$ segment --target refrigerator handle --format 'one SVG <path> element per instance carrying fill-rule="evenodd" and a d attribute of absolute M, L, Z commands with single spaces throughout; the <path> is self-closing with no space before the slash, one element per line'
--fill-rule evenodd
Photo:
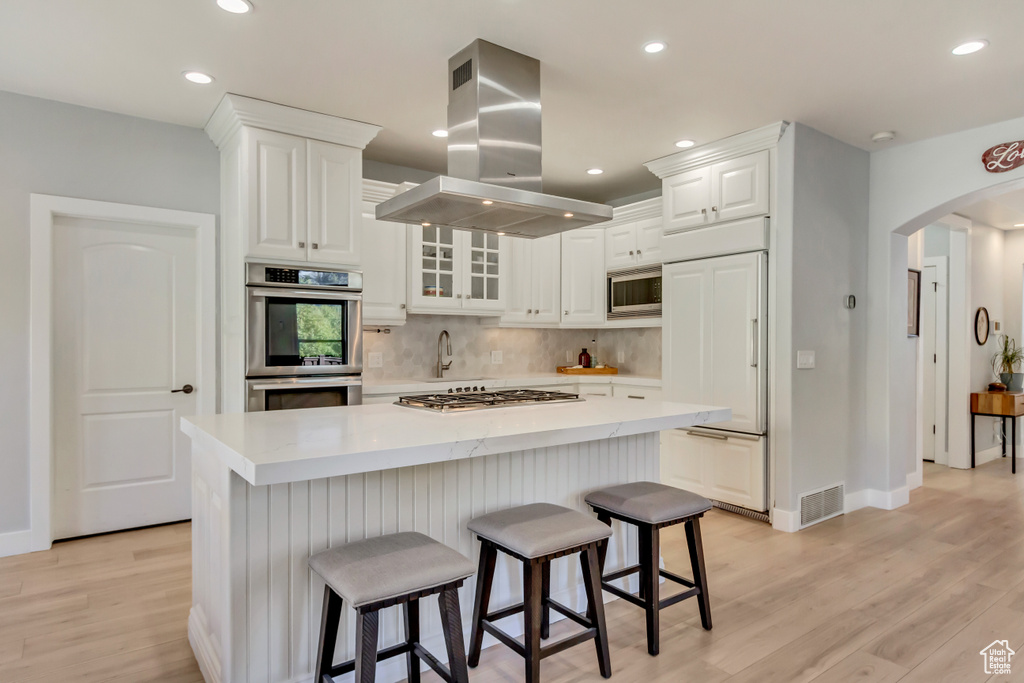
<path fill-rule="evenodd" d="M 758 339 L 758 318 L 751 319 L 751 359 L 750 363 L 751 367 L 758 367 L 758 346 L 759 348 Z"/>

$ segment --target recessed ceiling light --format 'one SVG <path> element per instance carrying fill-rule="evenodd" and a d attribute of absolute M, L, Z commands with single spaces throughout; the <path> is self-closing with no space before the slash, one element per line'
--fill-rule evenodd
<path fill-rule="evenodd" d="M 571 218 L 575 215 L 574 214 L 570 212 L 566 212 L 563 216 L 567 218 Z"/>
<path fill-rule="evenodd" d="M 591 168 L 587 170 L 587 173 L 591 175 L 599 175 L 603 173 L 603 169 L 597 168 Z"/>
<path fill-rule="evenodd" d="M 492 205 L 494 201 L 490 200 L 483 200 L 482 203 L 484 205 Z"/>
<path fill-rule="evenodd" d="M 432 225 L 428 222 L 423 222 L 421 223 L 422 227 L 429 227 Z"/>
<path fill-rule="evenodd" d="M 691 147 L 695 145 L 695 141 L 690 139 L 684 139 L 676 142 L 674 146 L 681 148 L 687 148 Z"/>
<path fill-rule="evenodd" d="M 497 232 L 496 234 L 499 236 L 504 236 L 505 234 L 505 232 Z"/>
<path fill-rule="evenodd" d="M 432 132 L 432 135 L 436 137 L 443 138 L 448 137 L 448 131 L 443 129 L 439 129 Z"/>
<path fill-rule="evenodd" d="M 184 78 L 193 83 L 205 85 L 213 82 L 214 78 L 204 73 L 196 71 L 187 71 L 183 73 Z"/>
<path fill-rule="evenodd" d="M 971 54 L 980 51 L 989 45 L 988 40 L 973 40 L 961 44 L 952 49 L 952 54 L 959 56 Z"/>
<path fill-rule="evenodd" d="M 644 51 L 650 54 L 658 53 L 666 49 L 666 43 L 659 41 L 652 41 L 647 43 L 643 47 Z"/>
<path fill-rule="evenodd" d="M 252 5 L 246 0 L 217 0 L 218 6 L 227 11 L 233 13 L 240 14 L 249 13 L 252 9 Z"/>
<path fill-rule="evenodd" d="M 872 135 L 871 138 L 872 142 L 878 143 L 883 142 L 887 142 L 893 140 L 896 134 L 892 131 L 881 131 Z"/>
<path fill-rule="evenodd" d="M 1013 225 L 1016 228 L 1024 228 L 1024 223 L 1018 223 Z"/>

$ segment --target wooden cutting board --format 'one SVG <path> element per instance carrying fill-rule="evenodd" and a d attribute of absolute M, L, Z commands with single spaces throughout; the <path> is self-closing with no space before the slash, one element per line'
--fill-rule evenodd
<path fill-rule="evenodd" d="M 618 369 L 613 367 L 597 368 L 574 368 L 570 366 L 558 366 L 556 370 L 560 373 L 574 375 L 611 375 L 618 374 Z"/>

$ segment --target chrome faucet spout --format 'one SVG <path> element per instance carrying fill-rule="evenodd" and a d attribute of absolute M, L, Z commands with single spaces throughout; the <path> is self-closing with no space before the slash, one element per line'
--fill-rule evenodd
<path fill-rule="evenodd" d="M 450 334 L 447 330 L 442 330 L 438 338 L 437 375 L 438 378 L 443 378 L 443 373 L 451 367 L 452 361 L 452 350 Z M 446 348 L 449 359 L 448 363 L 443 363 L 443 349 L 442 344 L 443 340 L 447 342 Z"/>

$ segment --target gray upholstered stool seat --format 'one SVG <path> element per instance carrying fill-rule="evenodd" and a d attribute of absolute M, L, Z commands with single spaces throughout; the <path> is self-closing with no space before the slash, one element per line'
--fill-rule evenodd
<path fill-rule="evenodd" d="M 467 524 L 470 531 L 524 558 L 535 558 L 606 539 L 611 536 L 611 528 L 583 512 L 548 503 L 535 503 L 487 514 L 473 519 Z"/>
<path fill-rule="evenodd" d="M 589 505 L 606 509 L 623 516 L 650 524 L 654 524 L 691 516 L 705 512 L 712 508 L 711 501 L 695 493 L 654 482 L 642 481 L 618 485 L 592 492 L 586 496 L 585 500 Z"/>
<path fill-rule="evenodd" d="M 314 555 L 309 561 L 310 566 L 337 593 L 351 606 L 355 608 L 457 581 L 472 576 L 476 567 L 468 558 L 438 541 L 417 532 L 403 532 L 354 542 Z"/>

